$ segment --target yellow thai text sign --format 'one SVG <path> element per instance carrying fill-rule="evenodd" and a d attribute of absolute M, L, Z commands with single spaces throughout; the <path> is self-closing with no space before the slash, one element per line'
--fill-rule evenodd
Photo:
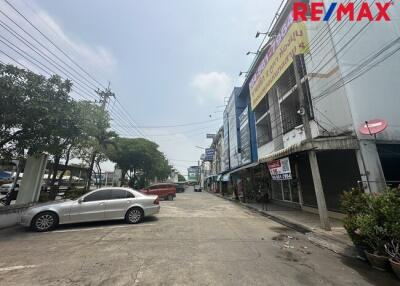
<path fill-rule="evenodd" d="M 296 23 L 292 19 L 288 19 L 279 33 L 269 47 L 263 59 L 257 68 L 249 84 L 251 100 L 251 105 L 253 110 L 259 103 L 275 83 L 282 75 L 292 62 L 294 54 L 295 55 L 307 53 L 309 49 L 308 42 L 307 31 L 304 23 L 300 22 Z"/>

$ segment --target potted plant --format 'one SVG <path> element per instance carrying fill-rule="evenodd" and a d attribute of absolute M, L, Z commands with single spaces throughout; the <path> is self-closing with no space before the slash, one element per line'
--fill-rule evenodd
<path fill-rule="evenodd" d="M 391 242 L 385 245 L 386 252 L 389 256 L 390 257 L 389 262 L 390 260 L 391 267 L 395 273 L 398 278 L 400 279 L 400 243 L 397 241 L 392 240 Z"/>
<path fill-rule="evenodd" d="M 359 229 L 360 234 L 365 237 L 365 241 L 368 247 L 365 251 L 366 256 L 372 267 L 379 270 L 384 271 L 390 269 L 389 258 L 386 253 L 385 246 L 388 240 L 387 235 L 386 229 L 378 224 L 378 222 L 373 214 L 365 214 L 357 217 L 357 222 L 360 228 Z"/>
<path fill-rule="evenodd" d="M 356 248 L 360 249 L 364 248 L 367 259 L 373 267 L 382 270 L 390 269 L 389 254 L 396 267 L 399 261 L 397 256 L 398 250 L 395 245 L 391 243 L 393 241 L 397 243 L 400 241 L 400 189 L 387 189 L 379 193 L 371 194 L 365 194 L 359 189 L 353 189 L 349 192 L 345 192 L 342 198 L 342 208 L 346 214 L 344 225 Z"/>
<path fill-rule="evenodd" d="M 366 242 L 366 237 L 360 234 L 357 216 L 365 213 L 368 211 L 367 196 L 362 189 L 358 188 L 352 188 L 350 191 L 344 192 L 341 198 L 341 207 L 346 216 L 343 221 L 344 223 L 344 227 L 353 243 L 358 254 L 358 258 L 365 260 L 367 259 L 365 253 L 368 248 L 368 244 Z"/>
<path fill-rule="evenodd" d="M 366 236 L 366 242 L 370 248 L 366 252 L 367 257 L 373 267 L 380 269 L 388 269 L 390 265 L 385 246 L 393 240 L 399 241 L 400 233 L 400 211 L 399 207 L 400 203 L 400 191 L 397 189 L 387 189 L 378 194 L 373 194 L 369 195 L 367 200 L 368 210 L 365 214 L 361 215 L 358 219 L 361 234 Z"/>

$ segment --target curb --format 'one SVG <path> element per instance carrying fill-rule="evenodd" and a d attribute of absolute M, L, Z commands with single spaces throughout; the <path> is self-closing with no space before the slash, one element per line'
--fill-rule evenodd
<path fill-rule="evenodd" d="M 291 221 L 284 217 L 276 215 L 270 213 L 249 205 L 247 205 L 239 201 L 214 193 L 208 191 L 208 193 L 212 194 L 218 197 L 234 203 L 250 210 L 258 213 L 265 217 L 294 230 L 306 236 L 307 239 L 312 243 L 318 246 L 329 250 L 335 253 L 346 257 L 355 258 L 357 257 L 357 252 L 354 246 L 347 244 L 340 240 L 336 239 L 332 236 L 320 233 L 314 229 L 302 224 Z"/>

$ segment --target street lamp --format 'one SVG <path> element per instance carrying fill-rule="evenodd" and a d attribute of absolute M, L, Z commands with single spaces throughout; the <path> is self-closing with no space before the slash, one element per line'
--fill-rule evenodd
<path fill-rule="evenodd" d="M 247 55 L 254 54 L 254 55 L 258 55 L 258 52 L 253 52 L 249 51 L 245 54 Z"/>
<path fill-rule="evenodd" d="M 257 38 L 261 35 L 265 35 L 269 34 L 265 32 L 260 32 L 258 30 L 255 36 L 255 38 Z"/>
<path fill-rule="evenodd" d="M 239 73 L 239 77 L 243 75 L 244 74 L 248 74 L 248 72 L 244 72 L 240 71 Z"/>
<path fill-rule="evenodd" d="M 203 150 L 207 149 L 207 148 L 199 146 L 196 145 L 195 147 L 200 149 L 204 149 Z"/>

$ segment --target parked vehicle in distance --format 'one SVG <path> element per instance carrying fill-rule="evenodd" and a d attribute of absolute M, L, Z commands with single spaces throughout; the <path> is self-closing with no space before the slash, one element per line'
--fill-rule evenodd
<path fill-rule="evenodd" d="M 90 192 L 82 196 L 75 200 L 62 200 L 36 205 L 30 208 L 21 216 L 21 224 L 40 232 L 51 230 L 60 224 L 64 224 L 84 222 L 125 219 L 127 223 L 135 224 L 140 222 L 145 216 L 149 216 L 158 213 L 160 209 L 159 200 L 157 196 L 148 196 L 134 190 L 128 188 L 108 187 L 98 189 Z"/>
<path fill-rule="evenodd" d="M 181 193 L 185 192 L 185 185 L 181 183 L 177 183 L 179 184 L 176 184 L 176 193 Z"/>
<path fill-rule="evenodd" d="M 5 184 L 4 184 L 0 186 L 0 194 L 4 194 L 3 195 L 7 194 L 11 191 L 13 184 L 13 182 Z M 19 189 L 19 185 L 20 187 L 21 180 L 18 180 L 14 189 L 16 191 L 20 190 Z"/>
<path fill-rule="evenodd" d="M 200 185 L 196 184 L 194 187 L 194 192 L 202 192 L 202 189 Z"/>
<path fill-rule="evenodd" d="M 150 195 L 156 195 L 161 198 L 169 200 L 173 200 L 176 196 L 177 189 L 176 184 L 170 183 L 158 183 L 160 184 L 155 184 L 141 190 L 140 191 L 145 194 Z"/>

